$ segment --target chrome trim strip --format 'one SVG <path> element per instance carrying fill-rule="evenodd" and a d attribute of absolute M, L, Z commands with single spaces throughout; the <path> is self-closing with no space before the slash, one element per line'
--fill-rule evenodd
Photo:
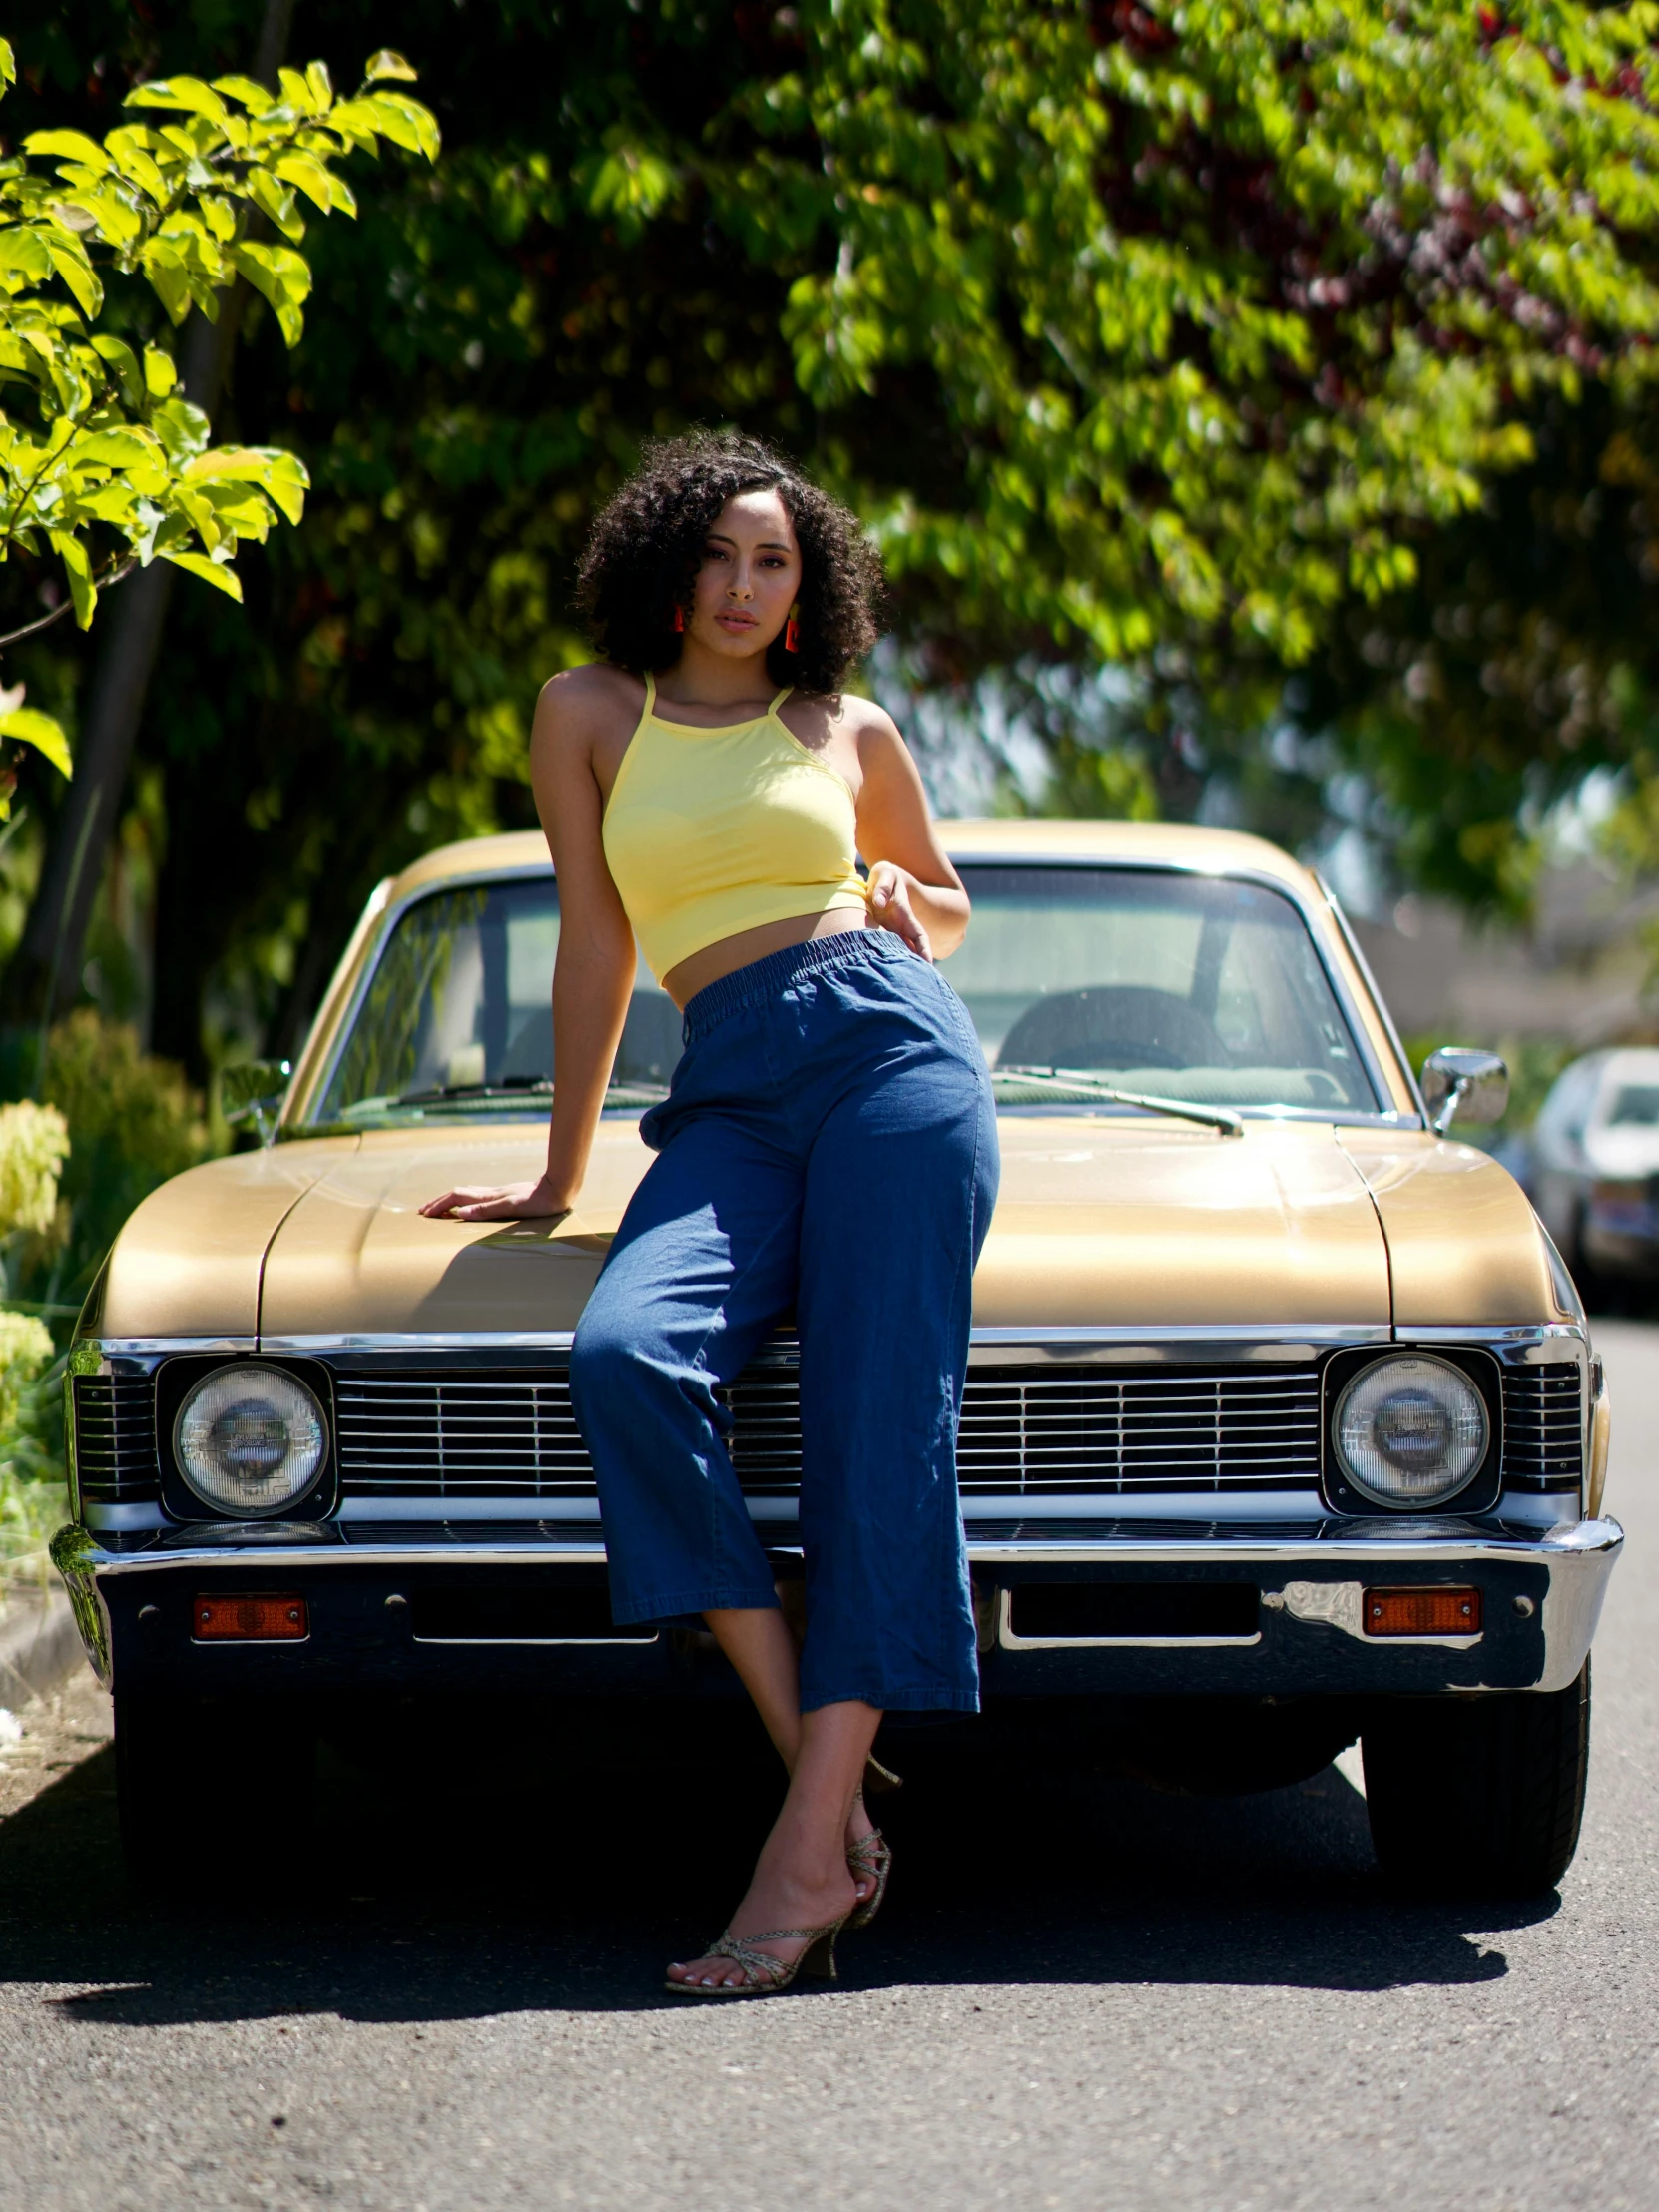
<path fill-rule="evenodd" d="M 420 1352 L 439 1355 L 449 1351 L 481 1349 L 568 1352 L 573 1342 L 573 1332 L 453 1331 L 441 1333 L 355 1333 L 262 1337 L 261 1352 L 313 1356 L 329 1352 Z"/>
<path fill-rule="evenodd" d="M 1479 1345 L 1503 1360 L 1542 1362 L 1585 1358 L 1587 1332 L 1577 1323 L 1445 1326 L 1395 1328 L 1386 1323 L 1286 1321 L 1239 1324 L 1034 1324 L 971 1328 L 969 1357 L 1026 1352 L 1032 1360 L 1074 1363 L 1093 1346 L 1107 1362 L 1132 1358 L 1202 1360 L 1222 1357 L 1291 1363 L 1313 1357 L 1324 1348 L 1395 1343 Z M 203 1352 L 245 1356 L 414 1352 L 440 1355 L 451 1350 L 569 1351 L 575 1338 L 570 1330 L 328 1333 L 245 1338 L 85 1338 L 77 1348 L 100 1357 L 158 1357 Z M 792 1358 L 791 1340 L 781 1338 L 762 1348 L 761 1361 Z"/>
<path fill-rule="evenodd" d="M 1416 1102 L 1419 1127 L 1429 1127 L 1429 1117 L 1415 1073 L 1411 1067 L 1392 1017 L 1350 922 L 1337 897 L 1318 870 L 1313 870 L 1313 877 L 1345 946 L 1362 979 L 1405 1078 L 1408 1092 Z"/>
<path fill-rule="evenodd" d="M 1164 1325 L 1024 1325 L 1016 1327 L 975 1327 L 970 1330 L 970 1361 L 980 1365 L 1024 1352 L 1033 1364 L 1049 1360 L 1074 1364 L 1093 1347 L 1102 1361 L 1132 1360 L 1199 1362 L 1219 1358 L 1291 1363 L 1315 1358 L 1320 1348 L 1392 1343 L 1395 1334 L 1388 1323 L 1285 1322 L 1279 1323 Z M 395 1332 L 266 1336 L 253 1348 L 263 1355 L 417 1352 L 441 1356 L 448 1351 L 499 1350 L 569 1353 L 574 1332 L 456 1331 L 437 1334 Z M 794 1362 L 794 1340 L 779 1338 L 762 1347 L 756 1364 Z M 204 1349 L 182 1340 L 148 1348 L 169 1351 Z"/>
<path fill-rule="evenodd" d="M 1192 1649 L 1247 1648 L 1262 1643 L 1260 1630 L 1246 1636 L 1092 1636 L 1032 1637 L 1015 1634 L 1011 1624 L 1012 1590 L 1004 1586 L 1000 1591 L 996 1625 L 996 1645 L 1011 1651 L 1094 1649 Z"/>
<path fill-rule="evenodd" d="M 1220 1558 L 1272 1567 L 1295 1563 L 1394 1567 L 1414 1559 L 1437 1564 L 1555 1565 L 1589 1561 L 1611 1564 L 1624 1544 L 1624 1530 L 1608 1515 L 1598 1520 L 1560 1523 L 1533 1541 L 1505 1532 L 1477 1533 L 1466 1524 L 1442 1537 L 1420 1519 L 1405 1532 L 1389 1528 L 1376 1535 L 1338 1537 L 1239 1533 L 1224 1525 L 1220 1533 L 1186 1538 L 1069 1537 L 1057 1543 L 969 1536 L 969 1556 L 987 1563 L 1089 1564 L 1106 1560 L 1130 1565 L 1199 1564 Z M 468 1555 L 461 1546 L 423 1547 L 342 1542 L 262 1547 L 248 1544 L 110 1554 L 95 1545 L 84 1546 L 78 1565 L 99 1573 L 121 1574 L 214 1563 L 246 1565 L 259 1552 L 284 1564 L 396 1563 L 451 1564 Z M 479 1554 L 529 1565 L 566 1544 L 563 1538 L 524 1544 L 507 1538 L 479 1542 Z M 577 1548 L 602 1558 L 603 1545 L 570 1539 Z"/>
<path fill-rule="evenodd" d="M 1085 1519 L 1215 1522 L 1221 1506 L 1229 1523 L 1321 1523 L 1340 1519 L 1325 1506 L 1316 1487 L 1254 1491 L 1080 1491 L 1042 1494 L 965 1492 L 960 1499 L 965 1517 L 972 1520 L 1075 1521 Z M 600 1505 L 595 1497 L 454 1492 L 436 1495 L 383 1494 L 346 1496 L 330 1519 L 353 1525 L 527 1521 L 601 1521 Z M 757 1525 L 795 1525 L 799 1519 L 799 1499 L 760 1494 L 745 1500 L 751 1518 Z M 156 1521 L 109 1523 L 113 1526 L 168 1525 L 159 1513 Z"/>
<path fill-rule="evenodd" d="M 469 1494 L 463 1495 L 346 1495 L 331 1518 L 336 1522 L 363 1525 L 382 1523 L 409 1525 L 421 1522 L 463 1523 L 469 1521 L 498 1524 L 516 1520 L 600 1523 L 600 1507 L 594 1496 Z"/>
<path fill-rule="evenodd" d="M 577 1648 L 626 1646 L 645 1650 L 662 1641 L 662 1630 L 657 1630 L 648 1636 L 572 1637 L 540 1636 L 449 1637 L 413 1636 L 410 1642 L 417 1648 Z"/>
<path fill-rule="evenodd" d="M 1068 1364 L 1198 1364 L 1214 1361 L 1298 1364 L 1314 1360 L 1322 1349 L 1339 1346 L 1389 1345 L 1395 1338 L 1389 1323 L 1284 1323 L 1169 1325 L 1071 1325 L 973 1328 L 970 1333 L 969 1365 Z"/>
<path fill-rule="evenodd" d="M 1214 1523 L 1222 1519 L 1227 1525 L 1304 1523 L 1314 1526 L 1339 1519 L 1324 1503 L 1316 1484 L 1293 1489 L 1156 1491 L 1097 1490 L 1034 1494 L 967 1491 L 959 1495 L 964 1522 L 1014 1519 L 1025 1522 L 1093 1520 Z"/>
<path fill-rule="evenodd" d="M 260 1348 L 258 1337 L 179 1337 L 175 1338 L 81 1338 L 76 1349 L 89 1348 L 101 1357 L 154 1357 L 191 1353 L 215 1353 L 256 1355 Z"/>
<path fill-rule="evenodd" d="M 81 1516 L 86 1526 L 95 1530 L 128 1531 L 166 1528 L 172 1524 L 159 1502 L 146 1500 L 127 1503 L 106 1503 L 87 1501 Z"/>
<path fill-rule="evenodd" d="M 1529 1525 L 1545 1531 L 1562 1525 L 1565 1507 L 1577 1507 L 1576 1487 L 1571 1486 L 1555 1492 L 1503 1490 L 1491 1517 L 1510 1525 Z"/>
<path fill-rule="evenodd" d="M 1587 1334 L 1583 1327 L 1575 1323 L 1437 1326 L 1397 1330 L 1398 1341 L 1422 1344 L 1476 1345 L 1508 1364 L 1545 1364 L 1575 1360 L 1582 1364 L 1587 1356 Z"/>

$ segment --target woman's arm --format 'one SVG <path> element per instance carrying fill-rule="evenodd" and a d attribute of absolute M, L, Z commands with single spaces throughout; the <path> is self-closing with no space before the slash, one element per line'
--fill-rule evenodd
<path fill-rule="evenodd" d="M 534 1183 L 501 1188 L 453 1190 L 421 1207 L 422 1214 L 468 1221 L 544 1217 L 569 1211 L 580 1188 L 626 1015 L 636 970 L 634 938 L 604 857 L 601 835 L 602 800 L 592 765 L 595 730 L 615 704 L 575 672 L 551 680 L 538 701 L 531 743 L 532 780 L 539 815 L 554 863 L 559 888 L 560 928 L 552 991 L 555 1083 L 546 1172 Z"/>
<path fill-rule="evenodd" d="M 862 718 L 857 734 L 861 777 L 856 822 L 859 848 L 869 866 L 869 911 L 873 923 L 890 929 L 924 959 L 945 958 L 958 947 L 966 933 L 970 911 L 969 899 L 955 870 L 937 842 L 916 764 L 891 719 L 881 711 L 861 704 Z"/>

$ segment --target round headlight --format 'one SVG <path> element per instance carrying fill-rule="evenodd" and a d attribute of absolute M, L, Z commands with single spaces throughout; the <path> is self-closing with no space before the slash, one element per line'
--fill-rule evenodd
<path fill-rule="evenodd" d="M 178 1413 L 174 1436 L 176 1458 L 187 1483 L 207 1504 L 240 1517 L 257 1518 L 284 1512 L 308 1489 L 323 1464 L 327 1443 L 326 1420 L 314 1394 L 291 1375 L 274 1367 L 241 1363 L 213 1371 L 189 1391 Z"/>
<path fill-rule="evenodd" d="M 1467 1375 L 1449 1362 L 1429 1356 L 1397 1356 L 1381 1359 L 1364 1369 L 1346 1387 L 1338 1401 L 1334 1424 L 1335 1456 L 1354 1487 L 1373 1502 L 1396 1508 L 1437 1504 L 1453 1496 L 1473 1478 L 1485 1456 L 1490 1430 L 1484 1399 Z"/>

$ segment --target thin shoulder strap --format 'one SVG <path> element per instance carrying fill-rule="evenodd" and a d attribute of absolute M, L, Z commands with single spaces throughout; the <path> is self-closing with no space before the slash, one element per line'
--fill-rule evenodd
<path fill-rule="evenodd" d="M 642 723 L 653 714 L 656 695 L 655 675 L 647 670 L 645 677 L 645 696 L 641 719 Z"/>
<path fill-rule="evenodd" d="M 769 716 L 776 716 L 780 708 L 796 687 L 792 685 L 787 685 L 778 692 L 771 702 L 767 711 Z"/>

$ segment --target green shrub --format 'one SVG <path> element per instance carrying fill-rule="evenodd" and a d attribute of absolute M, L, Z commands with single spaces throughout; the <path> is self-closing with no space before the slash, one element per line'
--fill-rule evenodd
<path fill-rule="evenodd" d="M 37 1090 L 66 1117 L 70 1149 L 55 1220 L 32 1243 L 22 1271 L 33 1303 L 73 1306 L 83 1299 L 124 1221 L 145 1196 L 169 1178 L 207 1157 L 212 1149 L 202 1101 L 176 1064 L 142 1053 L 135 1030 L 84 1007 L 57 1024 L 49 1034 Z"/>
<path fill-rule="evenodd" d="M 23 1568 L 44 1573 L 44 1545 L 65 1507 L 58 1386 L 63 1372 L 50 1330 L 38 1316 L 0 1307 L 0 1581 Z M 28 1246 L 48 1234 L 58 1215 L 60 1172 L 70 1145 L 65 1118 L 55 1107 L 24 1101 L 0 1107 L 0 1295 L 6 1295 Z"/>

